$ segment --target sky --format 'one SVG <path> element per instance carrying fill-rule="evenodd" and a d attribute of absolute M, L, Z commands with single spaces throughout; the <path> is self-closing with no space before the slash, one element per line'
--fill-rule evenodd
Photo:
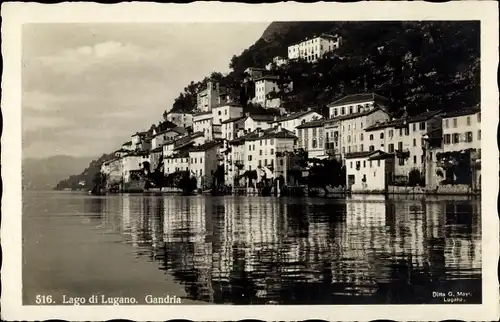
<path fill-rule="evenodd" d="M 22 89 L 22 112 L 23 158 L 42 158 L 57 155 L 69 155 L 77 157 L 97 156 L 117 150 L 134 133 L 148 128 L 162 119 L 163 112 L 171 108 L 173 101 L 188 83 L 200 80 L 214 71 L 228 72 L 230 59 L 252 45 L 262 34 L 269 23 L 228 23 L 142 24 L 29 24 L 23 26 Z"/>

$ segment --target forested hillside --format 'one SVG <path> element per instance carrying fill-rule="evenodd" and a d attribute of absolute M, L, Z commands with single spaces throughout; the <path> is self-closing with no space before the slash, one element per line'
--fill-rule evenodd
<path fill-rule="evenodd" d="M 224 85 L 233 88 L 232 97 L 243 104 L 252 96 L 251 91 L 240 86 L 246 67 L 264 67 L 275 56 L 287 56 L 287 46 L 293 43 L 320 33 L 340 34 L 344 40 L 342 47 L 328 57 L 315 64 L 298 61 L 275 71 L 276 74 L 290 77 L 294 82 L 293 90 L 282 97 L 288 110 L 297 110 L 313 105 L 322 107 L 334 100 L 348 94 L 366 91 L 374 91 L 390 98 L 393 102 L 393 107 L 396 113 L 406 106 L 410 115 L 429 109 L 452 110 L 477 104 L 480 98 L 479 73 L 479 23 L 475 22 L 277 22 L 270 25 L 258 41 L 240 54 L 233 57 L 230 62 L 231 72 L 224 76 L 218 73 L 212 75 Z M 173 110 L 193 110 L 196 105 L 196 92 L 206 84 L 207 78 L 199 82 L 192 82 L 173 104 Z"/>
<path fill-rule="evenodd" d="M 93 180 L 96 174 L 100 172 L 101 165 L 106 161 L 112 158 L 111 154 L 105 154 L 96 160 L 91 161 L 89 165 L 84 170 L 82 173 L 76 175 L 72 175 L 65 179 L 61 181 L 53 188 L 57 190 L 70 189 L 74 190 L 79 189 L 90 190 L 93 186 Z M 83 187 L 78 183 L 84 182 Z"/>

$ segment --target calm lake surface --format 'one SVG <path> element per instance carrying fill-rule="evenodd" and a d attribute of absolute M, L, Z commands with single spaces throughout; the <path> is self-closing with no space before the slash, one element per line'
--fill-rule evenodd
<path fill-rule="evenodd" d="M 433 292 L 466 292 L 470 294 L 463 303 L 481 303 L 481 213 L 480 200 L 463 197 L 355 196 L 344 198 L 310 198 L 170 196 L 116 195 L 101 197 L 71 192 L 25 192 L 23 196 L 23 296 L 24 304 L 35 304 L 37 296 L 52 296 L 54 304 L 62 304 L 63 297 L 89 297 L 94 295 L 135 297 L 140 304 L 145 304 L 145 295 L 179 297 L 185 303 L 279 304 L 422 303 L 443 303 L 443 299 L 433 296 Z"/>

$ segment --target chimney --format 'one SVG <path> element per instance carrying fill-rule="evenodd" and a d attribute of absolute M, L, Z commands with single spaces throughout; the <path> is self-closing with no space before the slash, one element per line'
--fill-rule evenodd
<path fill-rule="evenodd" d="M 249 111 L 248 113 L 247 111 L 245 114 L 246 117 L 249 117 L 250 115 Z"/>

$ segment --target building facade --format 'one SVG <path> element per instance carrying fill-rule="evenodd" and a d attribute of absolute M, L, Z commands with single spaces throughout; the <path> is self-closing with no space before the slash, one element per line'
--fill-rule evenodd
<path fill-rule="evenodd" d="M 192 127 L 193 123 L 193 113 L 191 112 L 170 112 L 166 115 L 166 119 L 171 122 L 175 124 L 179 127 L 188 128 L 188 127 Z"/>
<path fill-rule="evenodd" d="M 288 47 L 288 58 L 291 60 L 297 59 L 301 59 L 305 60 L 309 62 L 317 62 L 321 58 L 327 53 L 331 52 L 339 48 L 342 44 L 342 37 L 338 35 L 334 35 L 322 34 L 323 35 L 309 39 L 304 40 L 296 44 L 294 44 Z"/>
<path fill-rule="evenodd" d="M 469 149 L 474 149 L 481 150 L 481 111 L 479 107 L 475 107 L 473 108 L 464 109 L 454 112 L 444 113 L 442 117 L 443 141 L 443 152 L 453 151 L 457 151 Z"/>

